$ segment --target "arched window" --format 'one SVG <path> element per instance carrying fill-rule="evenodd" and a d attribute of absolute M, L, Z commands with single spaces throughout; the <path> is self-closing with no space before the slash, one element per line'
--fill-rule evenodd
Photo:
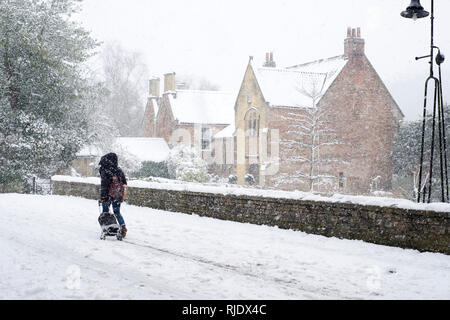
<path fill-rule="evenodd" d="M 250 108 L 245 117 L 245 130 L 248 136 L 257 137 L 259 136 L 260 122 L 260 117 L 259 112 L 254 108 Z"/>

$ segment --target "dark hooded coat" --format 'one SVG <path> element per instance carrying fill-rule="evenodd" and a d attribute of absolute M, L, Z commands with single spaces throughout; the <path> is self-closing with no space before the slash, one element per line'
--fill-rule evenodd
<path fill-rule="evenodd" d="M 127 184 L 126 178 L 123 172 L 118 166 L 118 156 L 114 153 L 110 153 L 103 156 L 99 162 L 100 168 L 99 170 L 101 178 L 101 191 L 100 189 L 101 196 L 101 200 L 105 201 L 109 200 L 109 191 L 113 176 L 116 176 L 120 178 L 122 183 L 125 185 Z M 119 201 L 123 201 L 123 199 L 119 199 Z"/>

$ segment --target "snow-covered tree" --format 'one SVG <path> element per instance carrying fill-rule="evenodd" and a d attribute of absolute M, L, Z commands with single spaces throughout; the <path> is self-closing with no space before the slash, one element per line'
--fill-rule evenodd
<path fill-rule="evenodd" d="M 103 82 L 100 81 L 94 71 L 90 70 L 86 80 L 90 82 L 95 89 L 87 96 L 86 111 L 89 116 L 87 119 L 87 127 L 88 137 L 86 144 L 94 146 L 99 150 L 108 151 L 115 140 L 119 135 L 118 129 L 114 126 L 114 122 L 104 110 L 104 107 L 108 98 L 108 91 Z"/>
<path fill-rule="evenodd" d="M 417 200 L 418 191 L 421 145 L 423 120 L 403 122 L 394 143 L 394 150 L 393 154 L 394 166 L 393 189 L 399 195 L 412 200 Z M 429 166 L 431 151 L 432 116 L 428 113 L 426 121 L 426 132 L 424 138 L 425 143 L 424 150 L 424 158 L 422 182 L 419 190 L 423 191 L 429 178 L 425 173 L 429 171 Z M 441 191 L 439 187 L 441 183 L 440 172 L 439 141 L 438 131 L 436 128 L 433 168 L 433 191 L 432 198 L 439 201 L 440 199 Z M 444 110 L 447 139 L 447 144 L 450 142 L 450 106 L 444 106 Z M 450 161 L 450 145 L 447 145 L 447 158 Z"/>
<path fill-rule="evenodd" d="M 167 162 L 168 171 L 171 178 L 179 180 L 190 182 L 208 182 L 211 180 L 211 176 L 208 173 L 208 166 L 206 162 L 200 157 L 198 152 L 195 148 L 191 147 L 181 144 L 179 144 L 170 151 L 169 158 Z"/>
<path fill-rule="evenodd" d="M 88 138 L 89 116 L 87 110 L 88 100 L 98 88 L 85 79 L 83 64 L 91 55 L 97 44 L 90 35 L 69 18 L 78 10 L 78 0 L 1 0 L 0 5 L 0 184 L 5 185 L 20 181 L 28 174 L 47 175 L 54 173 L 57 168 L 69 164 L 80 147 Z"/>
<path fill-rule="evenodd" d="M 186 74 L 182 75 L 177 75 L 177 85 L 180 89 L 189 90 L 199 90 L 216 91 L 220 90 L 220 87 L 216 84 L 212 83 L 209 79 L 195 75 L 189 75 Z"/>
<path fill-rule="evenodd" d="M 126 174 L 131 174 L 135 172 L 140 170 L 142 167 L 142 161 L 136 157 L 136 156 L 131 153 L 121 144 L 117 142 L 117 139 L 109 149 L 105 149 L 109 152 L 114 152 L 118 155 L 119 161 L 120 166 Z"/>
<path fill-rule="evenodd" d="M 325 187 L 329 190 L 335 186 L 337 178 L 327 172 L 326 166 L 333 162 L 340 161 L 336 157 L 330 156 L 329 152 L 324 153 L 325 148 L 340 144 L 334 132 L 329 125 L 329 115 L 328 111 L 325 107 L 318 104 L 319 99 L 322 97 L 324 84 L 326 80 L 327 74 L 312 74 L 302 77 L 297 86 L 296 90 L 303 95 L 309 98 L 310 106 L 298 106 L 298 110 L 288 112 L 283 118 L 286 122 L 285 138 L 281 138 L 280 144 L 284 149 L 284 154 L 282 161 L 297 168 L 295 171 L 280 175 L 277 179 L 294 183 L 301 183 L 305 185 L 310 192 L 318 192 Z"/>

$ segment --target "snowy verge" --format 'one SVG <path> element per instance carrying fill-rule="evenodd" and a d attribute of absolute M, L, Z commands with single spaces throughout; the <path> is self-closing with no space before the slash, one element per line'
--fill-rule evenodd
<path fill-rule="evenodd" d="M 245 196 L 297 200 L 325 202 L 338 203 L 347 203 L 370 206 L 391 207 L 412 210 L 418 210 L 442 212 L 450 213 L 450 204 L 446 203 L 433 203 L 427 204 L 421 203 L 417 203 L 404 199 L 381 197 L 359 196 L 355 196 L 336 194 L 330 197 L 326 197 L 309 193 L 297 191 L 288 191 L 261 189 L 256 189 L 237 187 L 232 187 L 228 185 L 220 186 L 214 186 L 195 183 L 180 183 L 179 181 L 169 182 L 152 182 L 136 180 L 131 180 L 127 183 L 129 187 L 154 189 L 164 190 L 183 191 L 226 195 Z M 100 185 L 100 178 L 92 177 L 85 178 L 66 176 L 53 176 L 52 181 L 70 182 Z"/>

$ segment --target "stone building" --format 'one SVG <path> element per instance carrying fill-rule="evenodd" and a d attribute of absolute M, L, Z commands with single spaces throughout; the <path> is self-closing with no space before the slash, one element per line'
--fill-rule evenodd
<path fill-rule="evenodd" d="M 151 79 L 149 84 L 150 94 L 145 112 L 143 123 L 144 129 L 144 135 L 147 137 L 157 137 L 164 138 L 171 148 L 178 143 L 183 143 L 194 147 L 201 152 L 201 156 L 205 159 L 211 157 L 213 136 L 234 122 L 234 112 L 233 107 L 237 95 L 226 91 L 190 90 L 183 89 L 182 85 L 176 84 L 175 73 L 169 73 L 164 75 L 164 79 L 162 84 L 160 78 L 155 78 Z"/>
<path fill-rule="evenodd" d="M 365 54 L 365 42 L 361 35 L 360 28 L 354 29 L 348 28 L 344 46 L 344 54 L 284 68 L 277 68 L 272 54 L 267 54 L 264 66 L 256 67 L 251 56 L 235 103 L 235 123 L 222 131 L 216 138 L 220 140 L 234 142 L 234 163 L 239 184 L 245 184 L 250 174 L 258 185 L 282 189 L 320 192 L 365 193 L 377 190 L 390 190 L 393 170 L 392 156 L 393 142 L 403 114 Z"/>
<path fill-rule="evenodd" d="M 172 147 L 175 143 L 182 142 L 196 146 L 201 150 L 203 158 L 208 158 L 211 170 L 216 174 L 224 176 L 235 174 L 239 184 L 255 183 L 263 187 L 324 193 L 337 192 L 355 194 L 366 194 L 372 191 L 390 190 L 393 170 L 392 152 L 394 139 L 404 115 L 365 54 L 365 42 L 359 29 L 348 28 L 344 44 L 344 51 L 341 55 L 283 68 L 277 67 L 272 53 L 267 53 L 263 67 L 256 66 L 251 56 L 238 94 L 212 91 L 184 90 L 177 88 L 174 73 L 164 75 L 164 87 L 157 78 L 150 80 L 150 93 L 144 121 L 146 136 L 164 138 Z"/>

